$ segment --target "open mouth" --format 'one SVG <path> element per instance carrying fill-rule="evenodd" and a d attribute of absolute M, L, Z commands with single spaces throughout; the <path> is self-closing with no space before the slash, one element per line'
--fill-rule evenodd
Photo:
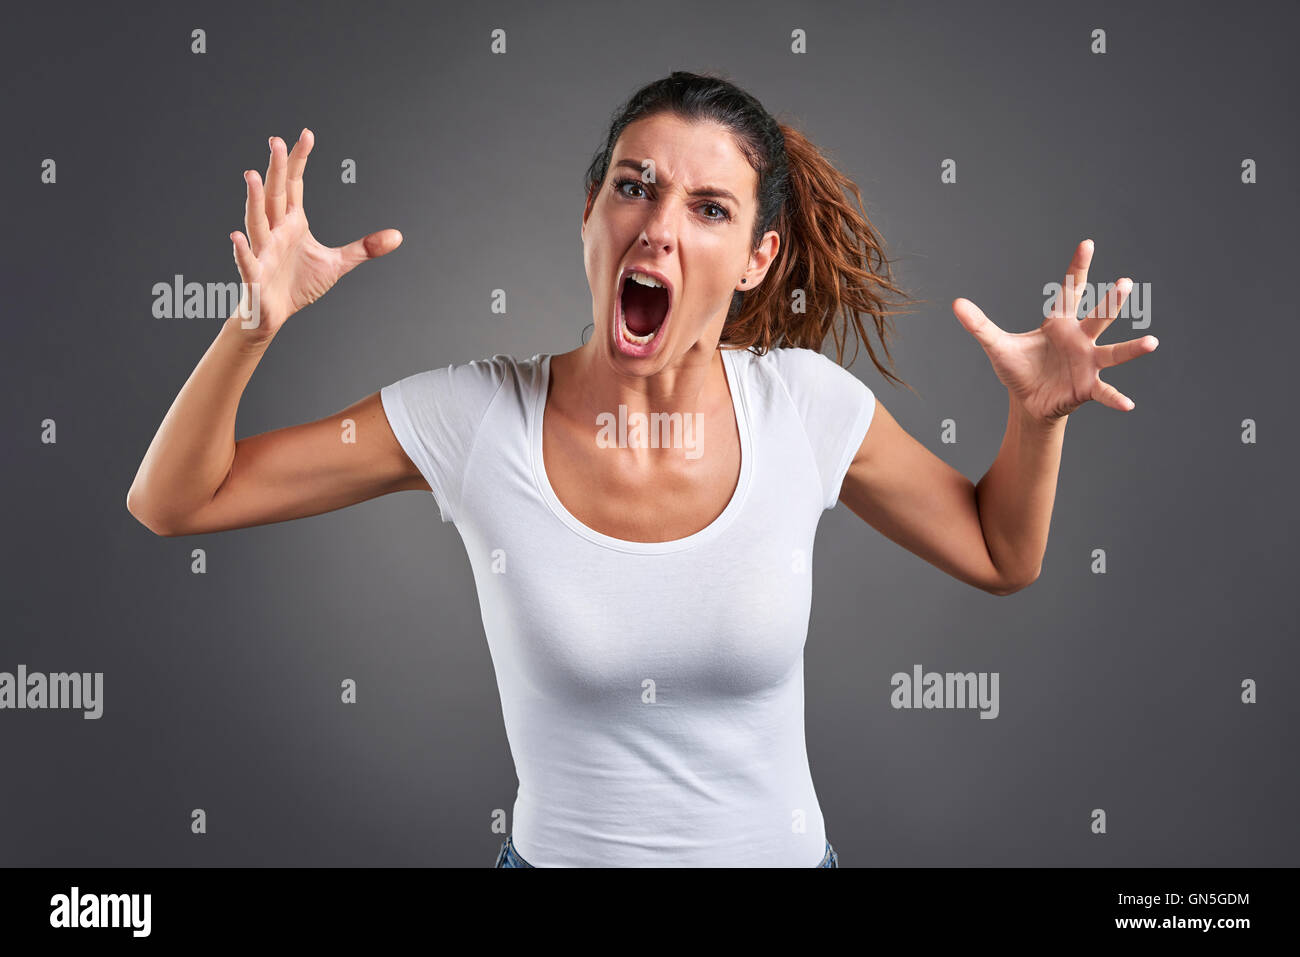
<path fill-rule="evenodd" d="M 666 321 L 671 305 L 671 295 L 667 284 L 663 279 L 645 271 L 633 268 L 626 271 L 623 276 L 619 302 L 619 332 L 628 343 L 639 346 L 651 343 Z"/>

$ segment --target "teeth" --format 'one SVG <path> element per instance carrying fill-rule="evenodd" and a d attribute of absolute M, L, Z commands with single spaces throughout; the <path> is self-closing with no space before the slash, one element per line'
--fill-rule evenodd
<path fill-rule="evenodd" d="M 650 276 L 635 271 L 628 273 L 628 279 L 643 285 L 655 288 L 665 288 L 663 283 Z"/>
<path fill-rule="evenodd" d="M 620 327 L 621 333 L 626 340 L 632 343 L 639 344 L 644 344 L 649 342 L 654 339 L 662 325 L 653 332 L 643 336 L 638 336 L 631 333 L 627 326 L 625 321 L 620 320 Z"/>

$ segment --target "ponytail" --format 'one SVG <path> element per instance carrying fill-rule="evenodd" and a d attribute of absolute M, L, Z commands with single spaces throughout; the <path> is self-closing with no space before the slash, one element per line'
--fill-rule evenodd
<path fill-rule="evenodd" d="M 883 240 L 866 216 L 857 184 L 837 170 L 801 132 L 782 124 L 789 189 L 784 203 L 771 227 L 782 237 L 777 258 L 756 290 L 738 295 L 722 335 L 726 344 L 755 349 L 760 355 L 775 346 L 798 347 L 821 351 L 827 335 L 833 336 L 837 362 L 842 364 L 848 332 L 855 333 L 854 361 L 857 356 L 856 341 L 864 344 L 875 367 L 889 380 L 907 386 L 894 372 L 890 341 L 896 333 L 891 319 L 905 311 L 889 307 L 911 301 L 894 281 Z M 863 314 L 873 323 L 885 361 L 878 355 L 864 327 Z M 845 190 L 856 198 L 857 209 L 848 201 Z"/>

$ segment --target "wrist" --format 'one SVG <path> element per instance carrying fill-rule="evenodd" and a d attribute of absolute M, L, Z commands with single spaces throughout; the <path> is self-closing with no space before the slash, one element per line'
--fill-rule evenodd
<path fill-rule="evenodd" d="M 1012 416 L 1022 431 L 1049 435 L 1064 428 L 1069 418 L 1068 414 L 1054 418 L 1045 418 L 1031 414 L 1013 394 L 1009 393 Z"/>
<path fill-rule="evenodd" d="M 265 322 L 266 316 L 244 316 L 237 310 L 224 321 L 221 335 L 245 352 L 258 353 L 265 351 L 274 337 L 276 327 L 270 325 Z"/>

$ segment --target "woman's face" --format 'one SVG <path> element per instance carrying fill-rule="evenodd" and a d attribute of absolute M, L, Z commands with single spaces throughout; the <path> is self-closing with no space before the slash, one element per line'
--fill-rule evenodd
<path fill-rule="evenodd" d="M 658 372 L 694 350 L 709 356 L 717 346 L 733 292 L 753 289 L 765 274 L 780 244 L 776 232 L 767 232 L 756 251 L 749 247 L 757 213 L 757 174 L 737 147 L 729 130 L 713 122 L 691 122 L 670 113 L 644 118 L 628 125 L 615 145 L 606 179 L 588 201 L 582 225 L 585 268 L 593 295 L 594 345 L 616 365 L 641 376 Z M 625 277 L 634 266 L 651 272 L 667 289 L 648 287 Z"/>

